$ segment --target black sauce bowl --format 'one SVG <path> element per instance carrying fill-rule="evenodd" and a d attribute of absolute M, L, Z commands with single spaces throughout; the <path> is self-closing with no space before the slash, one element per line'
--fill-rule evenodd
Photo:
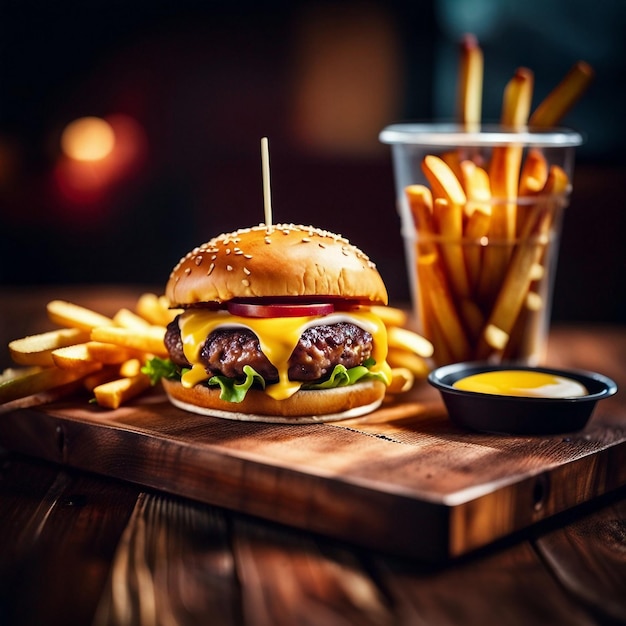
<path fill-rule="evenodd" d="M 576 370 L 561 370 L 549 368 L 520 366 L 516 364 L 493 365 L 479 362 L 466 362 L 442 366 L 432 371 L 428 377 L 428 382 L 439 390 L 451 421 L 464 428 L 476 431 L 500 434 L 533 435 L 557 434 L 577 431 L 584 428 L 591 416 L 598 401 L 617 393 L 617 385 L 612 379 L 598 373 Z M 526 397 L 490 394 L 461 390 L 453 387 L 455 382 L 470 375 L 498 370 L 520 370 L 535 371 L 569 378 L 578 381 L 588 390 L 588 394 L 580 397 L 556 398 Z"/>

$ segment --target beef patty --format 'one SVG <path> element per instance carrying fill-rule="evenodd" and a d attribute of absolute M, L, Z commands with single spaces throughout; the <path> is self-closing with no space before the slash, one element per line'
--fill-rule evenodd
<path fill-rule="evenodd" d="M 339 364 L 349 368 L 360 365 L 372 355 L 372 337 L 369 332 L 349 322 L 339 322 L 331 325 L 322 325 L 311 327 L 304 331 L 289 359 L 288 376 L 290 380 L 304 382 L 320 380 L 330 375 L 334 367 Z M 278 382 L 278 372 L 260 349 L 259 340 L 251 330 L 239 328 L 220 328 L 211 333 L 207 338 L 200 351 L 200 359 L 209 375 L 222 375 L 236 379 L 244 379 L 243 367 L 248 364 L 263 377 L 267 383 Z M 180 367 L 191 367 L 184 354 L 178 318 L 168 325 L 165 337 L 165 343 L 173 362 Z"/>

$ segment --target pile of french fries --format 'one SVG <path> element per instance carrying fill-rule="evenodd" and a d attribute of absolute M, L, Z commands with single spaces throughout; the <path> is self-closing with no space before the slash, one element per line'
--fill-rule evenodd
<path fill-rule="evenodd" d="M 546 288 L 552 231 L 571 186 L 565 171 L 557 165 L 550 164 L 540 149 L 511 144 L 494 147 L 490 155 L 480 154 L 477 149 L 456 149 L 424 157 L 421 165 L 427 184 L 409 185 L 405 191 L 418 234 L 416 252 L 420 330 L 435 346 L 434 360 L 437 365 L 474 359 L 531 358 L 537 350 L 532 339 L 538 334 L 528 331 L 542 319 L 541 311 L 546 305 Z M 501 124 L 512 129 L 551 127 L 557 124 L 586 89 L 593 77 L 593 71 L 587 63 L 579 61 L 531 115 L 534 75 L 528 68 L 518 68 L 504 90 Z M 467 35 L 461 44 L 458 103 L 458 119 L 467 130 L 480 129 L 483 79 L 483 53 L 475 38 Z"/>
<path fill-rule="evenodd" d="M 0 377 L 0 405 L 23 398 L 56 390 L 61 394 L 64 389 L 75 392 L 77 384 L 89 392 L 101 407 L 116 409 L 150 387 L 150 378 L 140 370 L 145 362 L 154 356 L 167 358 L 168 354 L 164 341 L 166 326 L 181 311 L 170 308 L 166 297 L 146 292 L 138 298 L 134 311 L 123 307 L 110 317 L 71 302 L 56 299 L 48 303 L 46 309 L 49 320 L 59 327 L 54 330 L 14 340 L 9 343 L 9 352 L 17 367 L 6 370 Z M 424 378 L 428 372 L 427 359 L 434 353 L 432 344 L 417 334 L 405 328 L 407 321 L 407 313 L 396 307 L 372 307 L 385 323 L 389 339 L 389 360 L 393 373 L 393 380 L 389 388 L 389 393 L 401 393 L 411 388 L 416 378 Z"/>
<path fill-rule="evenodd" d="M 406 392 L 411 389 L 415 381 L 427 377 L 430 370 L 430 359 L 435 351 L 432 343 L 421 335 L 407 328 L 409 321 L 409 316 L 405 310 L 390 306 L 379 306 L 373 305 L 370 310 L 379 316 L 385 325 L 387 332 L 388 348 L 387 361 L 392 370 L 392 381 L 387 390 L 391 394 Z"/>
<path fill-rule="evenodd" d="M 110 317 L 71 302 L 56 299 L 47 304 L 48 319 L 60 328 L 39 334 L 17 339 L 9 343 L 9 353 L 18 367 L 7 370 L 0 377 L 0 404 L 57 389 L 71 388 L 72 383 L 78 383 L 91 393 L 100 406 L 115 409 L 150 387 L 150 378 L 140 371 L 145 361 L 154 356 L 167 357 L 164 341 L 166 327 L 179 311 L 170 309 L 165 297 L 147 293 L 140 296 L 136 303 L 135 311 L 123 307 Z"/>

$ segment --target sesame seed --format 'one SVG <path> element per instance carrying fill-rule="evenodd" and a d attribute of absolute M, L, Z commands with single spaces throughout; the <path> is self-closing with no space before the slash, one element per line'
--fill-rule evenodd
<path fill-rule="evenodd" d="M 302 240 L 302 242 L 307 243 L 311 241 L 312 240 L 308 237 L 303 237 Z"/>
<path fill-rule="evenodd" d="M 189 275 L 191 272 L 191 268 L 187 267 L 184 271 L 185 275 Z"/>
<path fill-rule="evenodd" d="M 201 255 L 197 255 L 194 261 L 196 265 L 196 266 L 200 266 L 202 262 L 203 258 Z"/>
<path fill-rule="evenodd" d="M 234 268 L 230 265 L 227 265 L 226 267 L 227 271 L 232 271 L 233 269 Z"/>
<path fill-rule="evenodd" d="M 226 252 L 227 255 L 230 255 L 231 251 L 230 247 L 229 249 L 228 247 L 225 252 Z"/>
<path fill-rule="evenodd" d="M 246 267 L 245 268 L 244 266 L 243 271 L 246 275 L 250 275 L 251 274 L 250 270 Z"/>
<path fill-rule="evenodd" d="M 253 258 L 251 254 L 244 254 L 244 258 L 248 259 L 252 259 Z"/>
<path fill-rule="evenodd" d="M 264 240 L 266 244 L 270 244 L 271 242 L 271 238 L 268 236 L 267 235 L 264 239 Z"/>
<path fill-rule="evenodd" d="M 207 273 L 207 275 L 210 275 L 214 269 L 215 268 L 215 264 L 213 263 L 211 263 L 209 269 Z"/>
<path fill-rule="evenodd" d="M 250 285 L 250 281 L 246 279 L 242 279 L 242 281 L 241 281 L 244 286 L 249 287 Z"/>

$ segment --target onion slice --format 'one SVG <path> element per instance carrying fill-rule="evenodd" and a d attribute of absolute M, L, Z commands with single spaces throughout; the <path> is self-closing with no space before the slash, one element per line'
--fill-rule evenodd
<path fill-rule="evenodd" d="M 333 303 L 283 304 L 259 304 L 235 301 L 227 302 L 227 309 L 230 314 L 245 317 L 267 318 L 288 317 L 299 317 L 321 315 L 327 315 L 333 313 L 335 309 Z"/>

